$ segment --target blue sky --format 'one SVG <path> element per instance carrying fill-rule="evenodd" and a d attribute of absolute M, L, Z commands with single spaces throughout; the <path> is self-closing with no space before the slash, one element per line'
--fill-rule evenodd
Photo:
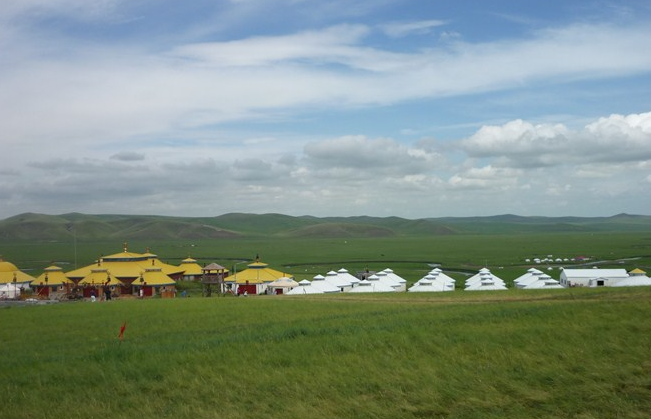
<path fill-rule="evenodd" d="M 57 214 L 69 212 L 210 216 L 230 212 L 275 213 L 324 216 L 370 215 L 412 218 L 503 214 L 605 216 L 621 212 L 651 215 L 651 5 L 646 1 L 431 1 L 409 0 L 339 1 L 285 0 L 175 1 L 7 0 L 0 11 L 0 147 L 4 161 L 0 171 L 0 218 L 26 212 Z"/>

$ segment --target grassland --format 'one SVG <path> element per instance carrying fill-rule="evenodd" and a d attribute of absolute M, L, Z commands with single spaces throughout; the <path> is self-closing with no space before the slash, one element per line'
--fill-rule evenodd
<path fill-rule="evenodd" d="M 190 255 L 201 263 L 217 262 L 228 268 L 241 261 L 251 261 L 258 255 L 273 268 L 284 271 L 300 280 L 343 267 L 353 272 L 365 269 L 377 270 L 389 267 L 409 281 L 416 281 L 432 268 L 428 264 L 439 263 L 457 279 L 465 278 L 461 272 L 473 272 L 485 265 L 508 282 L 525 272 L 531 265 L 525 259 L 550 255 L 555 257 L 570 258 L 581 255 L 589 257 L 604 267 L 622 267 L 629 270 L 636 267 L 651 271 L 651 233 L 607 233 L 506 234 L 482 235 L 409 236 L 366 238 L 287 238 L 265 237 L 187 240 L 137 240 L 129 242 L 129 250 L 144 252 L 148 247 L 167 263 L 177 264 Z M 0 243 L 0 254 L 23 270 L 38 275 L 50 264 L 57 263 L 67 271 L 75 266 L 75 252 L 78 267 L 92 264 L 99 256 L 122 252 L 122 241 L 78 241 L 75 247 L 73 240 L 50 242 L 18 241 Z M 558 266 L 573 266 L 568 263 L 554 263 L 551 275 L 558 278 Z M 243 269 L 246 264 L 240 264 L 237 269 Z"/>
<path fill-rule="evenodd" d="M 651 407 L 651 288 L 630 289 L 581 289 L 529 292 L 518 290 L 473 294 L 460 292 L 443 295 L 348 295 L 305 297 L 193 298 L 169 300 L 126 300 L 103 303 L 76 302 L 44 306 L 0 308 L 0 417 L 5 418 L 333 418 L 647 418 Z M 116 338 L 124 320 L 128 323 L 123 343 Z"/>

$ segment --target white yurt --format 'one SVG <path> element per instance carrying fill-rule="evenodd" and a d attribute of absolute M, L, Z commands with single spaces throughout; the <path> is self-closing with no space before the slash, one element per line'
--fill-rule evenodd
<path fill-rule="evenodd" d="M 388 268 L 387 268 L 382 271 L 386 273 L 388 278 L 389 278 L 401 285 L 395 290 L 398 291 L 406 291 L 407 285 L 407 280 L 406 280 L 395 273 L 392 269 Z"/>
<path fill-rule="evenodd" d="M 354 287 L 358 285 L 360 281 L 360 279 L 349 273 L 349 271 L 344 268 L 342 268 L 337 271 L 338 274 L 342 279 L 351 283 L 352 287 Z"/>
<path fill-rule="evenodd" d="M 521 282 L 518 286 L 518 288 L 527 289 L 561 289 L 565 288 L 560 284 L 560 282 L 552 278 L 546 274 L 542 273 L 539 275 L 535 275 L 533 280 L 527 280 L 526 283 Z"/>
<path fill-rule="evenodd" d="M 312 286 L 311 282 L 305 279 L 299 282 L 298 281 L 298 286 L 292 289 L 285 294 L 288 295 L 298 295 L 319 294 L 325 294 L 322 290 Z"/>
<path fill-rule="evenodd" d="M 379 281 L 379 277 L 376 275 L 371 275 L 368 279 L 360 281 L 360 283 L 354 288 L 349 291 L 351 293 L 364 293 L 387 292 L 395 292 L 394 288 Z"/>
<path fill-rule="evenodd" d="M 270 292 L 270 293 L 278 295 L 287 293 L 300 285 L 297 282 L 290 278 L 286 277 L 282 277 L 268 284 L 267 288 Z"/>
<path fill-rule="evenodd" d="M 494 275 L 486 268 L 482 268 L 478 274 L 472 277 L 473 281 L 467 280 L 465 290 L 468 291 L 483 291 L 502 290 L 506 290 L 507 288 L 504 281 L 500 278 Z"/>
<path fill-rule="evenodd" d="M 408 290 L 408 292 L 439 292 L 454 291 L 455 287 L 454 283 L 447 283 L 442 280 L 437 280 L 435 276 L 428 274 L 426 277 L 422 278 L 418 281 L 411 287 Z"/>
<path fill-rule="evenodd" d="M 342 292 L 348 291 L 353 288 L 353 284 L 342 276 L 339 275 L 338 272 L 333 271 L 329 271 L 325 277 L 325 281 L 338 288 Z"/>
<path fill-rule="evenodd" d="M 319 274 L 313 277 L 312 286 L 320 290 L 325 293 L 332 293 L 343 292 L 340 288 L 333 285 L 326 280 L 324 276 Z"/>

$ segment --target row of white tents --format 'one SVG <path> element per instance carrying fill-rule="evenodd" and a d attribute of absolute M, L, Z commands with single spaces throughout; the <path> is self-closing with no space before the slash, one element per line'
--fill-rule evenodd
<path fill-rule="evenodd" d="M 447 275 L 439 268 L 433 269 L 407 289 L 407 281 L 397 275 L 390 269 L 375 273 L 361 280 L 350 274 L 343 268 L 336 272 L 331 271 L 324 275 L 316 275 L 312 281 L 304 280 L 300 281 L 295 288 L 286 293 L 292 295 L 319 294 L 345 292 L 355 293 L 378 292 L 439 292 L 454 291 L 456 287 L 456 280 Z M 651 286 L 651 280 L 642 270 L 635 270 L 629 273 L 622 269 L 564 269 L 561 275 L 561 281 L 552 278 L 544 272 L 535 268 L 531 268 L 513 281 L 514 287 L 520 289 L 560 289 L 572 286 L 587 286 L 591 287 L 606 286 Z M 490 291 L 507 289 L 505 281 L 494 274 L 487 268 L 482 268 L 474 275 L 465 280 L 464 291 Z"/>
<path fill-rule="evenodd" d="M 297 287 L 288 292 L 287 295 L 296 295 L 317 294 L 347 292 L 352 293 L 383 292 L 400 292 L 406 290 L 407 281 L 396 274 L 389 268 L 382 271 L 366 275 L 361 280 L 348 272 L 344 267 L 339 270 L 328 272 L 325 276 L 321 275 L 316 275 L 311 282 L 305 279 L 299 282 Z"/>

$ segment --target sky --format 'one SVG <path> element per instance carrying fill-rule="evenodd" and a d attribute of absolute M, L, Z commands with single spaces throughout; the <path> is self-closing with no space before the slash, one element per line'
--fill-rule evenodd
<path fill-rule="evenodd" d="M 410 218 L 509 214 L 547 216 L 608 216 L 622 213 L 651 215 L 651 4 L 646 0 L 615 1 L 459 0 L 329 0 L 3 0 L 0 12 L 0 219 L 25 212 L 213 216 L 233 212 L 326 216 L 395 216 Z"/>

